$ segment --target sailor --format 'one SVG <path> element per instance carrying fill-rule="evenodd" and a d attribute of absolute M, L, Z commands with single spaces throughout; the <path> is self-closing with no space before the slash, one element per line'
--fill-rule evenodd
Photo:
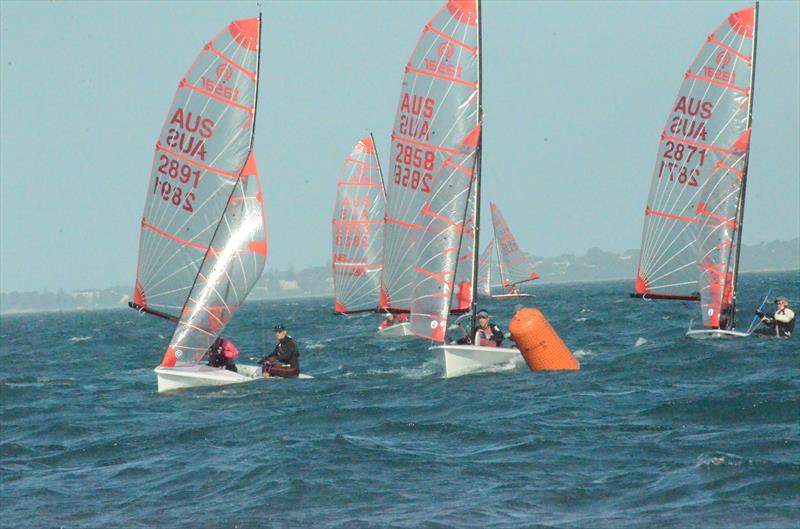
<path fill-rule="evenodd" d="M 395 324 L 395 319 L 394 314 L 390 312 L 386 316 L 386 317 L 382 323 L 378 326 L 378 329 L 381 330 L 391 326 Z"/>
<path fill-rule="evenodd" d="M 504 335 L 500 327 L 489 320 L 489 313 L 485 310 L 479 310 L 477 314 L 478 325 L 473 334 L 474 341 L 467 336 L 455 342 L 459 344 L 473 344 L 486 347 L 500 347 L 504 339 Z"/>
<path fill-rule="evenodd" d="M 297 377 L 300 371 L 299 364 L 299 358 L 300 354 L 295 341 L 288 334 L 283 324 L 279 324 L 274 327 L 274 332 L 278 342 L 271 354 L 263 358 L 260 362 L 262 366 L 262 373 L 264 377 L 275 377 L 290 378 Z"/>
<path fill-rule="evenodd" d="M 401 313 L 396 316 L 392 313 L 388 313 L 386 317 L 382 323 L 378 326 L 378 330 L 384 329 L 393 325 L 403 323 L 408 321 L 408 314 Z"/>
<path fill-rule="evenodd" d="M 519 295 L 520 293 L 519 287 L 515 284 L 511 284 L 508 288 L 508 289 L 507 293 L 511 295 Z"/>
<path fill-rule="evenodd" d="M 229 340 L 218 337 L 208 350 L 208 354 L 209 360 L 207 365 L 218 368 L 224 368 L 230 371 L 239 372 L 235 364 L 235 360 L 239 355 L 238 349 Z"/>
<path fill-rule="evenodd" d="M 754 332 L 761 334 L 780 337 L 791 338 L 794 330 L 795 322 L 795 313 L 789 306 L 787 298 L 781 296 L 776 298 L 774 301 L 776 308 L 773 316 L 766 316 L 762 311 L 756 311 L 756 315 L 761 319 L 761 322 L 767 327 L 764 329 L 758 329 Z"/>

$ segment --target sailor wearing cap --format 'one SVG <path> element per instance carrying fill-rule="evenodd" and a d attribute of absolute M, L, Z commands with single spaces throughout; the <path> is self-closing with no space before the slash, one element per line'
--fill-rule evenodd
<path fill-rule="evenodd" d="M 488 311 L 480 309 L 477 313 L 478 326 L 475 331 L 475 337 L 474 344 L 482 346 L 495 347 L 500 347 L 504 339 L 503 333 L 499 326 L 490 321 Z"/>
<path fill-rule="evenodd" d="M 271 354 L 263 358 L 260 362 L 262 366 L 262 374 L 266 377 L 279 377 L 288 378 L 297 377 L 300 371 L 299 364 L 299 358 L 300 354 L 296 344 L 292 337 L 288 335 L 284 324 L 278 324 L 273 329 L 278 342 Z"/>
<path fill-rule="evenodd" d="M 759 329 L 755 331 L 761 334 L 788 338 L 792 337 L 795 324 L 795 312 L 790 308 L 786 297 L 781 296 L 774 299 L 776 310 L 772 316 L 767 316 L 762 312 L 756 310 L 756 315 L 760 317 L 762 322 L 768 328 L 764 329 Z"/>

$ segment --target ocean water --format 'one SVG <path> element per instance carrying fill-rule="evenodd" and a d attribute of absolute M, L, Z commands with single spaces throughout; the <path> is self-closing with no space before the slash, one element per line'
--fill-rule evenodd
<path fill-rule="evenodd" d="M 445 381 L 421 341 L 385 342 L 374 338 L 377 315 L 333 316 L 328 298 L 249 303 L 238 314 L 228 331 L 245 358 L 257 358 L 273 347 L 272 325 L 283 321 L 301 346 L 302 369 L 314 379 L 260 381 L 231 387 L 157 394 L 153 371 L 171 334 L 171 325 L 128 309 L 2 316 L 0 334 L 0 527 L 134 528 L 395 527 L 588 528 L 791 528 L 800 520 L 800 337 L 791 341 L 763 338 L 695 342 L 683 336 L 690 319 L 700 315 L 697 303 L 647 302 L 629 299 L 629 282 L 530 286 L 537 297 L 525 304 L 540 308 L 583 365 L 579 372 L 532 373 L 524 370 L 474 374 Z M 800 273 L 743 274 L 739 296 L 740 326 L 745 326 L 770 285 L 796 303 L 800 297 Z M 516 302 L 485 302 L 495 321 L 506 328 Z"/>

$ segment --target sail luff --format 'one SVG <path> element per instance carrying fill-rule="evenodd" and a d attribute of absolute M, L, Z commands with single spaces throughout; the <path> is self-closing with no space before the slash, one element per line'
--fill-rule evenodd
<path fill-rule="evenodd" d="M 478 121 L 481 126 L 481 130 L 476 149 L 476 159 L 475 164 L 476 172 L 474 185 L 475 189 L 475 211 L 473 251 L 474 257 L 472 265 L 471 325 L 470 330 L 471 335 L 477 327 L 477 305 L 478 289 L 477 280 L 478 252 L 480 240 L 481 191 L 481 174 L 483 125 L 482 62 L 482 49 L 481 0 L 476 0 L 477 22 L 477 50 L 478 58 L 477 62 L 478 78 L 477 94 L 478 102 Z"/>
<path fill-rule="evenodd" d="M 736 241 L 733 251 L 735 255 L 732 285 L 731 286 L 732 291 L 731 296 L 732 299 L 730 328 L 735 328 L 736 300 L 736 288 L 738 281 L 739 265 L 746 194 L 746 188 L 749 171 L 749 162 L 752 137 L 751 131 L 747 138 L 747 144 L 739 200 L 738 214 L 736 224 L 738 227 Z M 758 30 L 759 10 L 759 2 L 755 2 L 754 9 L 753 42 L 751 64 L 751 71 L 746 130 L 752 131 L 753 109 L 755 81 Z"/>

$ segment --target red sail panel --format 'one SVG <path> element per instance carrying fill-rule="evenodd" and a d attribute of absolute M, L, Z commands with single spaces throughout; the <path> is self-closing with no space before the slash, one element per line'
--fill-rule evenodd
<path fill-rule="evenodd" d="M 342 313 L 361 311 L 378 308 L 383 254 L 382 250 L 385 201 L 379 162 L 371 134 L 363 138 L 357 143 L 346 159 L 340 172 L 332 224 L 332 270 L 333 276 L 335 312 Z"/>
<path fill-rule="evenodd" d="M 167 367 L 195 364 L 199 362 L 233 316 L 262 274 L 267 254 L 266 226 L 263 205 L 263 196 L 254 156 L 252 151 L 239 179 L 235 182 L 233 190 L 205 257 L 200 267 L 161 365 Z"/>
<path fill-rule="evenodd" d="M 506 287 L 532 280 L 538 279 L 538 275 L 536 274 L 530 261 L 525 253 L 521 251 L 508 225 L 496 204 L 492 203 L 490 205 L 494 229 L 495 243 L 498 250 L 500 275 L 502 284 Z"/>
<path fill-rule="evenodd" d="M 234 21 L 207 43 L 178 84 L 177 91 L 156 144 L 141 226 L 135 298 L 148 308 L 173 317 L 180 317 L 185 302 L 226 205 L 250 152 L 255 114 L 260 28 L 260 19 Z"/>
<path fill-rule="evenodd" d="M 435 186 L 429 201 L 423 207 L 422 220 L 424 227 L 420 241 L 417 262 L 413 265 L 414 279 L 413 298 L 411 312 L 411 330 L 415 335 L 439 342 L 445 341 L 447 321 L 451 306 L 451 299 L 459 294 L 459 286 L 456 281 L 463 234 L 472 228 L 468 216 L 475 192 L 477 147 L 480 137 L 480 123 L 463 140 L 457 153 L 445 160 L 435 175 Z"/>
<path fill-rule="evenodd" d="M 481 293 L 486 296 L 491 296 L 491 290 L 490 286 L 491 278 L 492 254 L 494 251 L 494 238 L 487 245 L 483 252 L 479 256 L 477 279 L 478 285 Z"/>
<path fill-rule="evenodd" d="M 704 186 L 716 179 L 716 168 L 733 154 L 732 147 L 748 126 L 754 35 L 754 7 L 731 14 L 706 39 L 697 55 L 683 76 L 683 81 L 662 132 L 645 213 L 641 250 L 635 287 L 637 293 L 655 297 L 698 298 L 702 286 L 698 284 L 697 208 L 702 200 Z"/>
<path fill-rule="evenodd" d="M 476 0 L 449 0 L 425 26 L 405 69 L 392 135 L 389 170 L 386 183 L 387 200 L 385 233 L 382 308 L 408 311 L 411 306 L 415 274 L 414 269 L 419 251 L 417 244 L 422 237 L 427 223 L 423 210 L 433 198 L 434 190 L 440 188 L 434 179 L 443 173 L 443 163 L 458 153 L 459 144 L 479 122 L 478 107 L 478 41 Z"/>

